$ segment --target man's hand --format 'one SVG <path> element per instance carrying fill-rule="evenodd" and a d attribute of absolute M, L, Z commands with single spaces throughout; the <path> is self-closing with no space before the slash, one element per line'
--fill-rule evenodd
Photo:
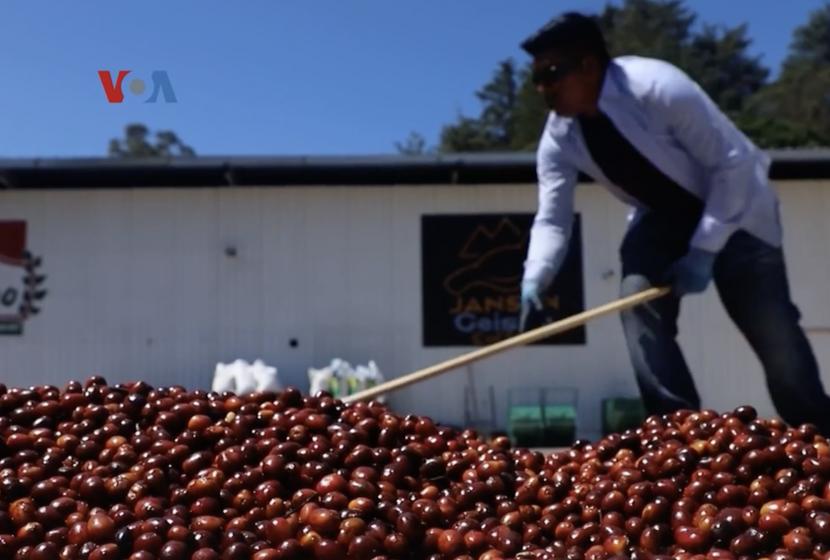
<path fill-rule="evenodd" d="M 531 280 L 523 280 L 521 287 L 521 312 L 520 317 L 519 332 L 525 332 L 531 312 L 534 308 L 537 312 L 543 309 L 541 298 L 542 289 L 539 282 Z"/>
<path fill-rule="evenodd" d="M 704 292 L 712 278 L 714 264 L 717 254 L 697 248 L 691 248 L 687 254 L 674 263 L 668 273 L 666 280 L 671 283 L 674 294 L 680 296 L 692 293 Z"/>

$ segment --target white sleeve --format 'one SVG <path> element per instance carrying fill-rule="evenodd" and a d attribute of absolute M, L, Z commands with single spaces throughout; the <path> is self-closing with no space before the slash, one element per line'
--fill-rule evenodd
<path fill-rule="evenodd" d="M 719 252 L 733 233 L 739 228 L 739 224 L 751 205 L 756 185 L 767 181 L 768 161 L 765 155 L 752 144 L 719 109 L 703 90 L 679 69 L 674 69 L 663 83 L 660 99 L 660 108 L 667 110 L 666 119 L 673 135 L 683 148 L 703 167 L 706 184 L 703 185 L 704 211 L 702 218 L 691 240 L 691 246 L 713 252 Z"/>
<path fill-rule="evenodd" d="M 574 192 L 577 182 L 578 170 L 562 158 L 559 147 L 545 129 L 537 152 L 538 208 L 531 230 L 527 259 L 524 264 L 524 280 L 538 281 L 544 290 L 552 283 L 566 255 L 572 228 Z"/>

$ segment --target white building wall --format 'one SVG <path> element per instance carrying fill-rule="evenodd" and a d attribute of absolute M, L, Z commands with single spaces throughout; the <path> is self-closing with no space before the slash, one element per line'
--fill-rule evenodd
<path fill-rule="evenodd" d="M 306 369 L 339 357 L 360 364 L 374 358 L 388 378 L 398 376 L 466 352 L 471 348 L 423 348 L 422 343 L 420 215 L 438 213 L 532 212 L 537 198 L 533 185 L 65 190 L 0 192 L 0 220 L 26 219 L 29 250 L 43 257 L 47 294 L 41 313 L 26 322 L 23 336 L 0 336 L 0 380 L 8 385 L 57 384 L 99 372 L 111 382 L 141 378 L 158 385 L 171 384 L 208 388 L 216 361 L 260 358 L 279 368 L 283 382 L 307 389 Z M 481 394 L 492 385 L 498 398 L 497 419 L 504 419 L 507 388 L 520 385 L 570 386 L 580 389 L 580 436 L 595 437 L 600 429 L 599 399 L 637 394 L 618 318 L 609 316 L 588 325 L 586 346 L 543 346 L 514 350 L 390 395 L 390 404 L 401 413 L 425 414 L 458 426 L 464 422 L 462 389 L 472 378 Z M 800 181 L 779 184 L 785 228 L 785 244 L 793 293 L 822 367 L 823 381 L 830 388 L 830 226 L 824 219 L 830 212 L 830 182 Z M 725 410 L 744 403 L 754 403 L 764 415 L 774 415 L 758 362 L 720 306 L 713 288 L 703 296 L 687 298 L 681 320 L 681 340 L 705 406 Z M 583 257 L 586 307 L 591 307 L 617 298 L 619 277 L 617 250 L 625 225 L 625 208 L 593 184 L 578 189 L 577 208 L 583 219 Z M 227 247 L 236 248 L 236 257 L 226 256 Z"/>

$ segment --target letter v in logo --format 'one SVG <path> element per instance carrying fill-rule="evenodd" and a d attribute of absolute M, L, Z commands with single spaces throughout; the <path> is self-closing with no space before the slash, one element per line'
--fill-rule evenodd
<path fill-rule="evenodd" d="M 109 103 L 120 103 L 123 101 L 124 97 L 122 90 L 122 81 L 130 72 L 130 70 L 120 70 L 118 73 L 115 84 L 113 84 L 110 71 L 103 70 L 99 70 L 98 74 L 105 92 L 105 94 Z"/>

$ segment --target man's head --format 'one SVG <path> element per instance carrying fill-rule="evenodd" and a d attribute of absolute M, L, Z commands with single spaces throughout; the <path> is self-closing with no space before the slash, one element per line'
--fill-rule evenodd
<path fill-rule="evenodd" d="M 533 79 L 537 89 L 544 97 L 549 108 L 564 116 L 573 116 L 596 113 L 597 103 L 607 65 L 610 59 L 603 35 L 595 19 L 575 12 L 569 12 L 555 18 L 522 43 L 521 47 L 533 57 Z"/>

